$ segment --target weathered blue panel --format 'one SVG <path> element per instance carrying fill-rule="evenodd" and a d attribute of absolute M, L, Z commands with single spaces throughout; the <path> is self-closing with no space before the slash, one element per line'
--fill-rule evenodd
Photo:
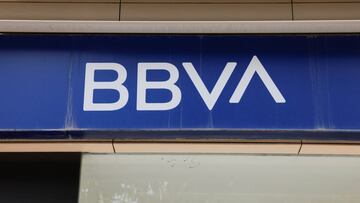
<path fill-rule="evenodd" d="M 299 130 L 360 131 L 360 35 L 276 36 L 131 36 L 28 35 L 20 36 L 2 35 L 0 39 L 0 127 L 1 131 L 14 130 L 55 130 L 62 131 L 73 130 L 77 131 L 106 130 L 118 131 L 129 130 L 191 130 L 195 129 L 212 130 Z M 125 106 L 117 110 L 84 111 L 85 68 L 87 63 L 117 63 L 125 67 L 127 74 L 126 81 L 122 84 L 127 88 L 129 96 Z M 179 73 L 179 77 L 175 84 L 181 91 L 181 100 L 174 108 L 167 110 L 137 110 L 136 105 L 138 99 L 138 63 L 156 63 L 169 63 L 175 66 Z M 191 62 L 210 93 L 228 62 L 237 63 L 235 68 L 212 109 L 207 106 L 184 67 L 183 62 Z M 269 89 L 264 83 L 264 79 L 256 72 L 249 82 L 239 103 L 229 103 L 237 86 L 244 76 L 255 55 L 285 100 L 278 103 Z M 118 101 L 123 96 L 115 89 L 95 89 L 93 93 L 93 103 L 109 103 Z M 147 89 L 147 102 L 167 102 L 174 98 L 170 90 L 164 89 Z M 117 72 L 110 70 L 96 70 L 94 78 L 95 82 L 112 82 L 118 78 Z M 167 81 L 171 74 L 164 70 L 152 70 L 147 72 L 147 81 Z"/>

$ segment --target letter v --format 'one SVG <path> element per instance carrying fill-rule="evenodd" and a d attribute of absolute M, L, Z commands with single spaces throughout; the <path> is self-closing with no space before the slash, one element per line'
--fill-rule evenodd
<path fill-rule="evenodd" d="M 199 93 L 209 110 L 212 110 L 227 82 L 235 68 L 237 64 L 236 62 L 228 62 L 225 67 L 217 81 L 214 87 L 210 93 L 200 77 L 194 67 L 192 63 L 188 62 L 184 62 L 183 65 L 187 73 L 194 84 Z"/>

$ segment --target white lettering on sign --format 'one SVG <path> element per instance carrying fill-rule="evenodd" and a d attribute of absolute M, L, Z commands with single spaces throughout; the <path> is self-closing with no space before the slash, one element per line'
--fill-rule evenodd
<path fill-rule="evenodd" d="M 87 63 L 86 66 L 85 79 L 84 96 L 83 111 L 112 111 L 120 109 L 126 105 L 128 100 L 129 94 L 127 88 L 123 84 L 127 77 L 127 73 L 126 69 L 122 65 L 115 63 Z M 93 103 L 94 89 L 109 89 L 118 91 L 119 95 L 119 99 L 115 102 L 111 103 Z M 95 82 L 95 70 L 109 70 L 117 72 L 117 78 L 115 81 L 105 82 Z"/>
<path fill-rule="evenodd" d="M 252 59 L 239 83 L 229 101 L 231 103 L 239 103 L 246 89 L 255 73 L 257 73 L 276 103 L 285 103 L 286 101 L 282 94 L 273 81 L 259 60 L 255 55 Z"/>
<path fill-rule="evenodd" d="M 175 84 L 179 78 L 179 72 L 176 66 L 170 63 L 161 62 L 143 63 L 138 63 L 137 90 L 136 109 L 139 111 L 162 111 L 174 109 L 180 104 L 182 95 L 180 88 Z M 127 71 L 123 65 L 115 63 L 86 63 L 83 111 L 114 111 L 122 108 L 127 104 L 129 96 L 128 90 L 123 84 L 127 77 Z M 212 110 L 236 67 L 237 63 L 233 62 L 227 62 L 216 83 L 210 92 L 207 88 L 191 62 L 184 62 L 182 64 L 186 72 L 209 110 Z M 276 103 L 286 103 L 285 99 L 258 58 L 254 55 L 245 71 L 230 99 L 228 103 L 239 103 L 253 76 L 257 73 Z M 117 101 L 109 103 L 94 103 L 93 98 L 95 89 L 107 89 L 116 90 L 120 95 Z M 147 102 L 148 95 L 146 91 L 152 89 L 161 89 L 171 92 L 172 97 L 169 101 L 163 102 Z M 111 70 L 117 72 L 117 80 L 104 82 L 95 81 L 95 70 Z M 147 81 L 147 73 L 150 71 L 157 71 L 160 70 L 169 72 L 169 79 L 162 81 Z"/>
<path fill-rule="evenodd" d="M 209 110 L 211 110 L 214 106 L 225 86 L 227 82 L 235 68 L 237 64 L 237 63 L 232 62 L 228 62 L 220 76 L 211 92 L 211 94 L 208 90 L 192 64 L 193 63 L 183 63 L 183 65 L 187 73 L 194 84 L 199 93 Z"/>
<path fill-rule="evenodd" d="M 180 103 L 181 99 L 181 92 L 178 86 L 175 85 L 175 84 L 179 77 L 179 72 L 177 68 L 173 64 L 167 63 L 138 63 L 138 69 L 137 92 L 137 110 L 149 111 L 154 110 L 169 110 L 174 108 Z M 147 95 L 146 90 L 149 89 L 164 89 L 169 90 L 172 94 L 172 98 L 170 101 L 162 103 L 150 103 L 146 102 Z M 168 72 L 170 76 L 168 80 L 164 81 L 147 81 L 147 72 L 152 70 L 164 70 Z"/>

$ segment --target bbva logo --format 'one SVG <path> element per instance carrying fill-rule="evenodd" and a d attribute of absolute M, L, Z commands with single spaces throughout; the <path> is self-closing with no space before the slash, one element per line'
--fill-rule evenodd
<path fill-rule="evenodd" d="M 182 94 L 180 89 L 176 84 L 179 77 L 179 72 L 176 66 L 170 63 L 162 62 L 150 62 L 152 63 L 138 62 L 137 89 L 137 94 L 136 109 L 139 111 L 159 111 L 170 110 L 178 106 L 181 101 Z M 129 96 L 128 90 L 123 84 L 127 78 L 127 71 L 123 65 L 116 63 L 86 63 L 83 111 L 114 111 L 122 108 L 127 104 Z M 285 103 L 286 101 L 278 88 L 262 64 L 256 56 L 253 56 L 231 97 L 228 103 L 239 103 L 253 76 L 257 73 L 276 103 Z M 204 102 L 208 109 L 212 110 L 225 86 L 234 70 L 237 64 L 236 62 L 227 62 L 214 87 L 209 91 L 202 80 L 191 62 L 182 62 L 184 68 Z M 93 98 L 95 89 L 109 89 L 118 91 L 120 96 L 117 101 L 109 103 L 94 103 Z M 147 89 L 164 89 L 170 91 L 172 96 L 170 100 L 166 102 L 156 103 L 147 102 Z M 95 81 L 95 71 L 100 71 L 102 70 L 111 70 L 116 72 L 118 77 L 113 81 Z M 163 70 L 169 72 L 169 78 L 164 81 L 147 81 L 147 72 L 153 70 Z"/>

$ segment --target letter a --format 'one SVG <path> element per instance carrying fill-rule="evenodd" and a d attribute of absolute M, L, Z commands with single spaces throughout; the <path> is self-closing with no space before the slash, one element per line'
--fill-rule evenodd
<path fill-rule="evenodd" d="M 246 89 L 255 73 L 257 73 L 276 103 L 285 103 L 286 101 L 285 99 L 271 78 L 259 60 L 256 56 L 253 56 L 253 57 L 244 74 L 236 88 L 234 92 L 229 101 L 229 103 L 239 103 Z"/>

